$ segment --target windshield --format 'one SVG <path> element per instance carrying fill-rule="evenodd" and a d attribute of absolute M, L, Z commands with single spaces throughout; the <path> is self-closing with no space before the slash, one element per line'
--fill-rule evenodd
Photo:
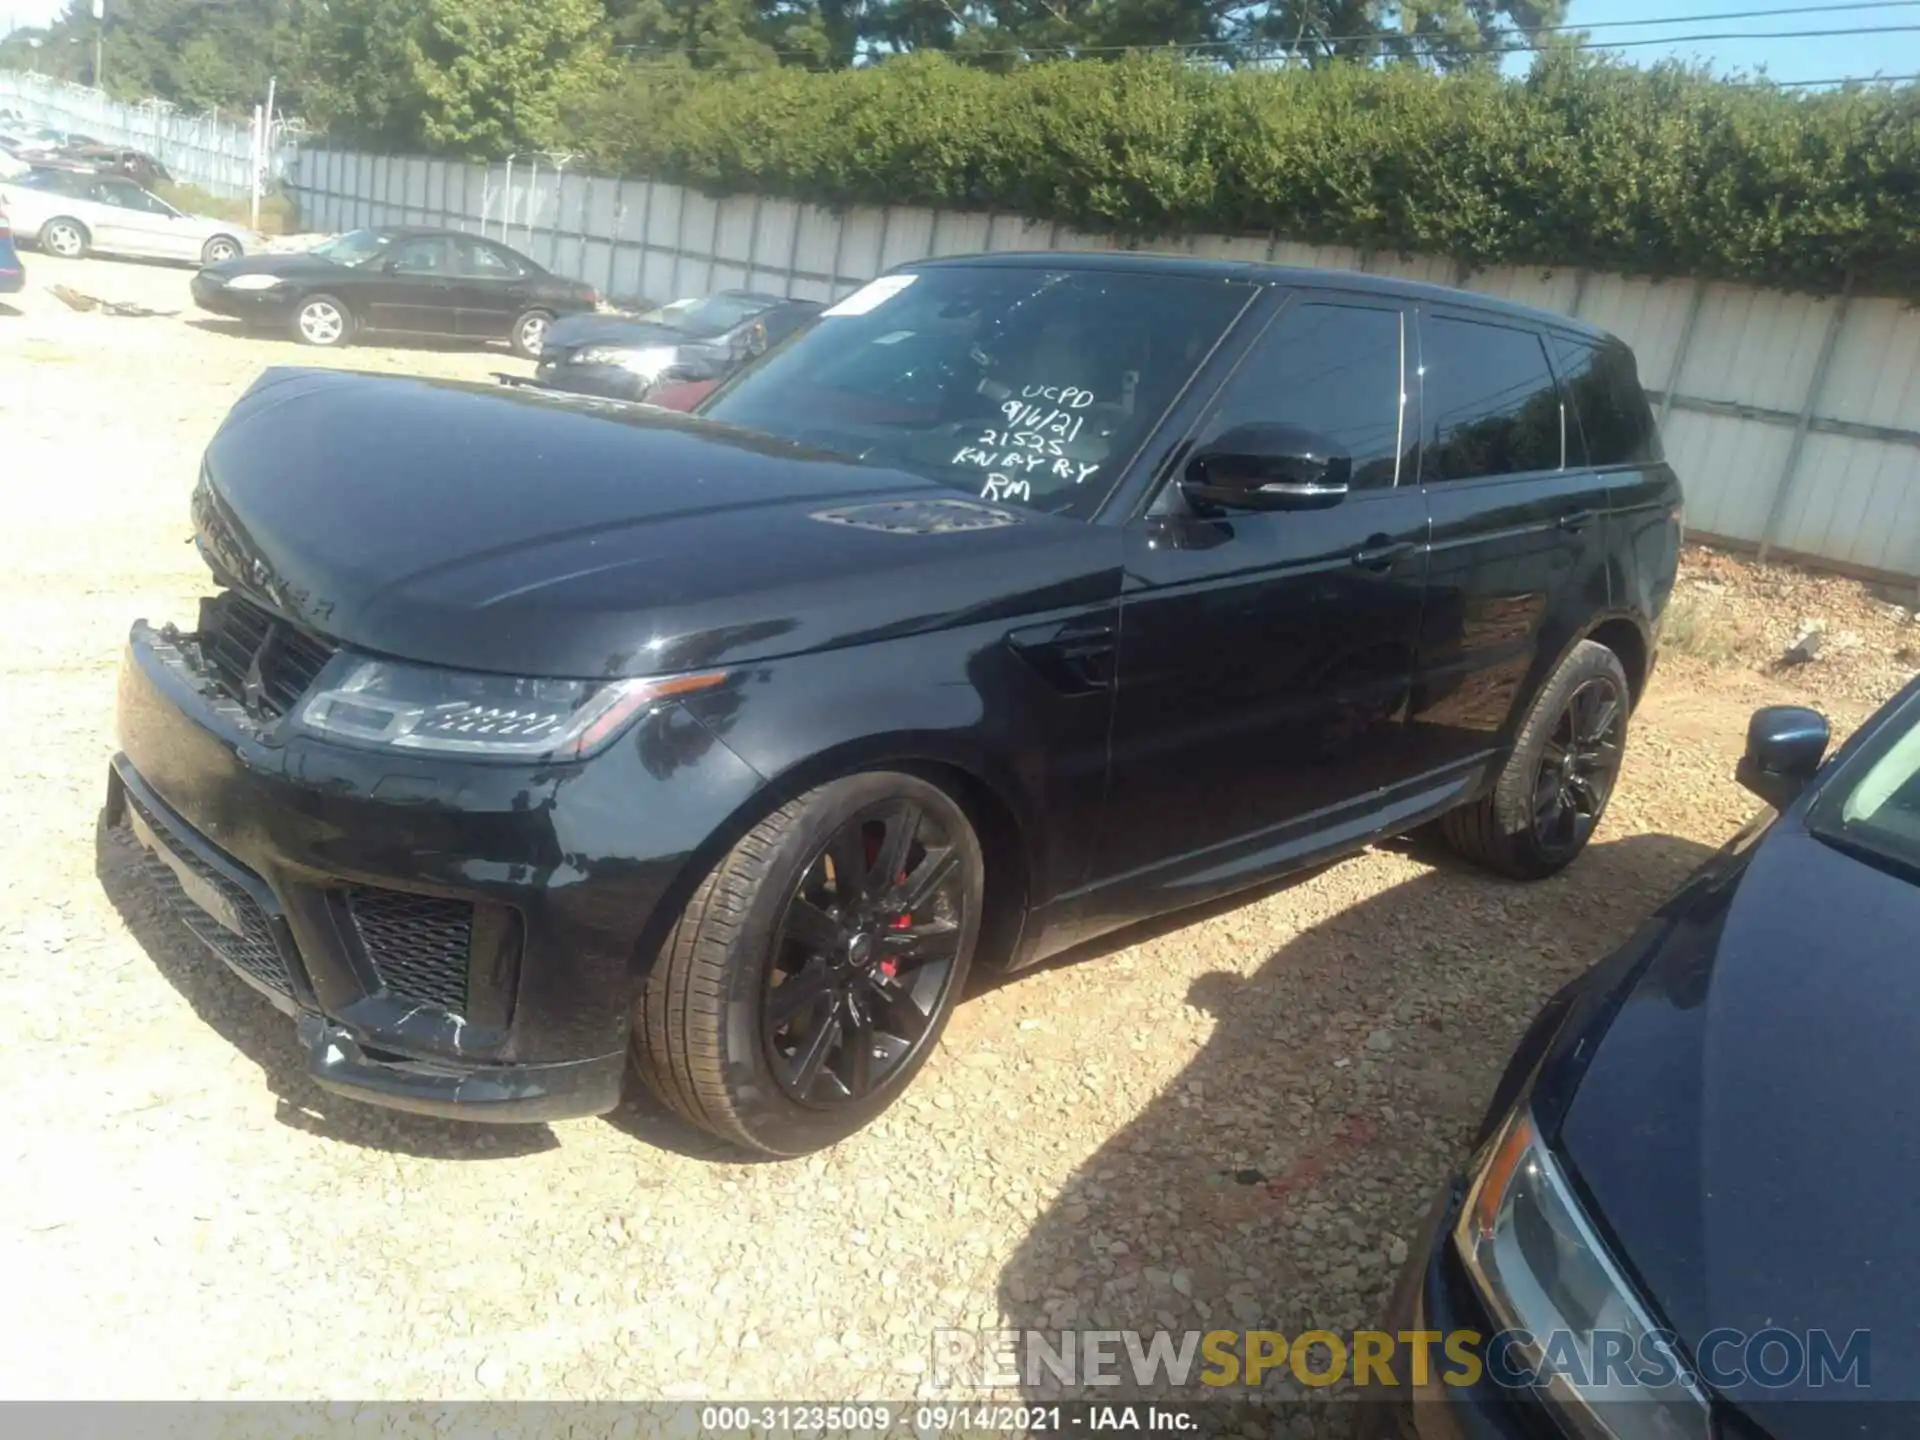
<path fill-rule="evenodd" d="M 1808 828 L 1815 835 L 1890 861 L 1909 873 L 1920 874 L 1920 700 L 1907 701 L 1879 735 L 1834 777 L 1808 814 Z"/>
<path fill-rule="evenodd" d="M 882 277 L 823 312 L 818 323 L 719 390 L 697 412 L 707 417 L 912 472 L 985 498 L 1084 519 L 1094 516 L 1136 450 L 1250 298 L 1253 287 L 1196 276 L 1116 270 L 1069 270 L 983 265 L 937 267 Z"/>
<path fill-rule="evenodd" d="M 769 307 L 772 302 L 762 297 L 722 293 L 707 298 L 678 300 L 639 316 L 640 320 L 673 329 L 697 338 L 709 338 L 723 334 Z"/>
<path fill-rule="evenodd" d="M 310 254 L 344 266 L 357 266 L 366 262 L 383 249 L 390 237 L 375 231 L 362 229 L 343 233 L 312 247 Z"/>

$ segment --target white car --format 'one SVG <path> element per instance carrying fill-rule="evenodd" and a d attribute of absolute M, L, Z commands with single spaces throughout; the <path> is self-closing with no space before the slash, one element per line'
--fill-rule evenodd
<path fill-rule="evenodd" d="M 129 180 L 118 176 L 41 168 L 0 183 L 0 203 L 11 213 L 15 235 L 54 255 L 76 260 L 92 249 L 125 255 L 184 260 L 204 265 L 238 258 L 264 246 L 263 238 L 233 222 L 186 214 Z"/>

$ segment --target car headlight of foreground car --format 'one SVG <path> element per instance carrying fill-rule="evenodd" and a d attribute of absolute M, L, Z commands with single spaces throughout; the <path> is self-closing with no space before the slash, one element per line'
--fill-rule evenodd
<path fill-rule="evenodd" d="M 502 760 L 580 760 L 601 751 L 645 711 L 659 703 L 720 684 L 726 672 L 595 682 L 468 673 L 382 660 L 344 657 L 332 663 L 299 713 L 299 726 L 314 736 L 359 746 Z"/>
<path fill-rule="evenodd" d="M 1548 1378 L 1545 1389 L 1575 1433 L 1598 1440 L 1704 1440 L 1710 1433 L 1708 1404 L 1668 1333 L 1656 1323 L 1598 1237 L 1559 1165 L 1537 1133 L 1529 1109 L 1522 1103 L 1483 1152 L 1453 1236 L 1458 1252 L 1498 1328 L 1532 1335 L 1535 1344 L 1520 1343 L 1503 1367 L 1509 1372 L 1533 1368 Z"/>
<path fill-rule="evenodd" d="M 225 288 L 237 291 L 262 291 L 278 287 L 283 283 L 281 277 L 264 274 L 247 274 L 228 279 L 225 283 Z"/>
<path fill-rule="evenodd" d="M 678 352 L 671 346 L 646 347 L 637 349 L 600 346 L 588 346 L 575 353 L 571 363 L 582 365 L 609 366 L 623 369 L 650 380 L 674 364 Z"/>

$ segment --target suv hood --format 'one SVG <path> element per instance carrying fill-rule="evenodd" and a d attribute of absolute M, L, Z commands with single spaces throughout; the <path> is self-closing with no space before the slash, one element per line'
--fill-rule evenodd
<path fill-rule="evenodd" d="M 1912 939 L 1920 930 L 1920 888 L 1844 855 L 1783 820 L 1727 878 L 1694 893 L 1603 1037 L 1564 1119 L 1559 1141 L 1625 1259 L 1666 1321 L 1692 1346 L 1716 1328 L 1828 1330 L 1838 1351 L 1856 1329 L 1870 1331 L 1871 1389 L 1745 1386 L 1727 1393 L 1736 1402 L 1765 1409 L 1768 1431 L 1784 1440 L 1833 1434 L 1839 1426 L 1832 1404 L 1771 1404 L 1778 1401 L 1920 1400 L 1920 1333 L 1912 1299 L 1920 1290 L 1920 1251 L 1909 1235 L 1913 1196 L 1920 1191 L 1920 975 Z M 1888 1424 L 1909 1425 L 1909 1410 L 1880 1405 Z M 1739 1363 L 1735 1347 L 1715 1353 L 1725 1363 Z"/>
<path fill-rule="evenodd" d="M 300 624 L 360 648 L 422 662 L 504 673 L 590 678 L 660 673 L 786 655 L 1084 602 L 1118 593 L 1120 552 L 1114 530 L 984 503 L 946 485 L 666 411 L 495 386 L 276 367 L 236 404 L 211 444 L 194 505 L 197 544 L 220 580 L 248 591 Z"/>

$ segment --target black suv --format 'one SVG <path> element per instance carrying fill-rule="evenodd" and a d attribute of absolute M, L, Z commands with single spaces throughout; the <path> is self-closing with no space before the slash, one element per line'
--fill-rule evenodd
<path fill-rule="evenodd" d="M 1605 808 L 1675 573 L 1682 504 L 1627 348 L 1589 326 L 1476 295 L 1349 274 L 1129 255 L 977 256 L 898 269 L 842 300 L 684 415 L 522 389 L 301 369 L 268 370 L 210 444 L 192 518 L 217 587 L 192 630 L 134 626 L 107 815 L 130 826 L 182 919 L 214 952 L 293 1017 L 320 1085 L 381 1104 L 472 1119 L 534 1120 L 606 1111 L 618 1102 L 630 1047 L 648 1084 L 690 1119 L 750 1148 L 796 1154 L 845 1136 L 890 1103 L 930 1051 L 975 961 L 1018 968 L 1135 919 L 1193 904 L 1437 819 L 1458 848 L 1507 876 L 1544 877 L 1576 857 Z"/>

